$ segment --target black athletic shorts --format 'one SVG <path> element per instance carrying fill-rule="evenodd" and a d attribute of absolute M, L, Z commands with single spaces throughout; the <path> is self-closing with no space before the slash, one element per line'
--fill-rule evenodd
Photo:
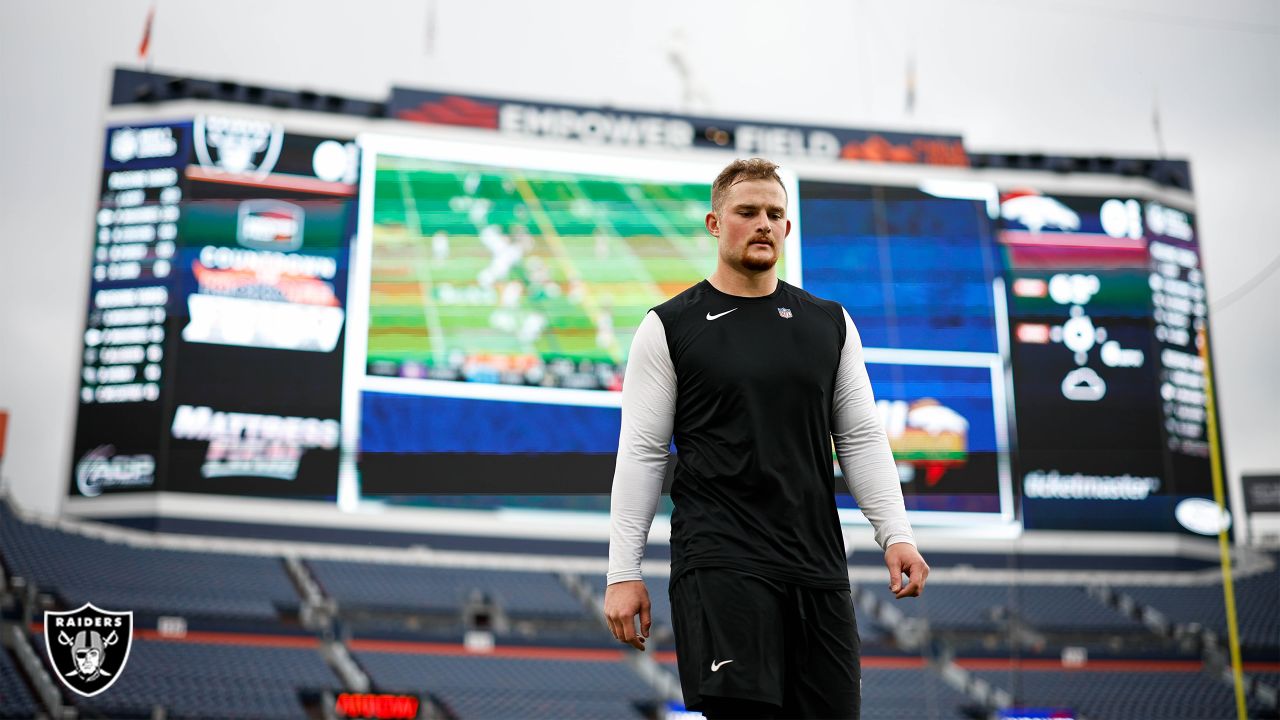
<path fill-rule="evenodd" d="M 849 590 L 814 589 L 725 568 L 696 568 L 683 573 L 669 587 L 680 679 L 686 707 L 698 711 L 706 698 L 732 698 L 766 703 L 779 707 L 778 718 L 857 718 L 860 713 L 860 642 Z"/>

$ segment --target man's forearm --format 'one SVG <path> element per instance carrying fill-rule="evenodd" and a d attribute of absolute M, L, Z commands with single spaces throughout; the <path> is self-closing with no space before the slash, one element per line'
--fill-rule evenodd
<path fill-rule="evenodd" d="M 860 337 L 849 315 L 845 311 L 846 337 L 838 370 L 833 405 L 832 430 L 837 457 L 849 488 L 860 508 L 875 529 L 875 540 L 883 550 L 898 542 L 916 543 L 907 516 L 895 462 L 875 404 L 874 396 L 864 362 Z"/>
<path fill-rule="evenodd" d="M 654 458 L 624 457 L 620 452 L 612 490 L 610 507 L 611 519 L 608 576 L 608 583 L 642 579 L 640 566 L 648 536 L 657 507 L 665 474 L 667 457 L 663 457 L 660 463 Z"/>

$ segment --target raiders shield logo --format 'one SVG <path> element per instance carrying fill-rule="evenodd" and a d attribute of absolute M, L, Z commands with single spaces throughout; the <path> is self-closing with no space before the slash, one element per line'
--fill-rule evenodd
<path fill-rule="evenodd" d="M 63 612 L 46 611 L 44 617 L 44 638 L 49 658 L 56 675 L 71 691 L 86 697 L 98 695 L 113 685 L 125 667 L 131 647 L 133 628 L 133 611 L 121 612 L 106 611 L 87 603 L 76 610 Z"/>
<path fill-rule="evenodd" d="M 197 115 L 193 120 L 193 145 L 199 164 L 206 169 L 234 174 L 250 174 L 260 178 L 265 177 L 272 171 L 279 158 L 284 137 L 283 125 L 265 121 L 217 116 Z"/>

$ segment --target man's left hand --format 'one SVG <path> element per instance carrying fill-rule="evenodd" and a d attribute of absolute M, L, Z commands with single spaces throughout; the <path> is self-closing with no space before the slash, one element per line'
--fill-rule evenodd
<path fill-rule="evenodd" d="M 929 567 L 914 545 L 902 541 L 889 546 L 885 553 L 885 562 L 890 574 L 890 589 L 895 595 L 896 599 L 919 596 L 922 592 L 929 572 Z M 905 574 L 909 581 L 904 585 L 901 578 Z"/>

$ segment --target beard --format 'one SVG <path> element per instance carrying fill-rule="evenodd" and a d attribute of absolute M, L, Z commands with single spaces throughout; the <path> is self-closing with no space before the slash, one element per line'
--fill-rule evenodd
<path fill-rule="evenodd" d="M 738 259 L 738 264 L 746 270 L 754 272 L 762 272 L 767 271 L 775 266 L 779 258 L 779 256 L 773 243 L 770 240 L 770 245 L 775 251 L 766 256 L 752 253 L 753 244 L 759 240 L 754 239 L 744 246 Z"/>

